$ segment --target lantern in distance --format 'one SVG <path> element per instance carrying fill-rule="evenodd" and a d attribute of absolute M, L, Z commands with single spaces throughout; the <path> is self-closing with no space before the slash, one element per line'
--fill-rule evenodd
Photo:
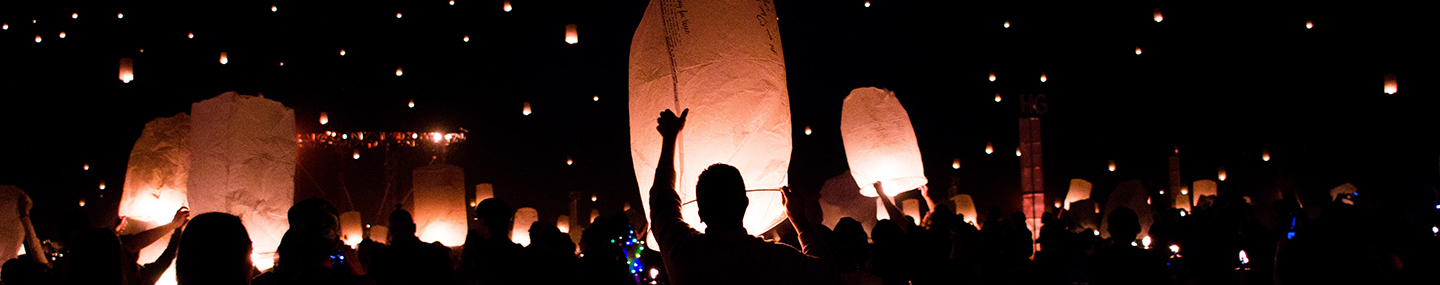
<path fill-rule="evenodd" d="M 345 56 L 346 55 L 346 51 L 345 49 L 341 49 L 339 52 L 340 57 L 341 56 Z"/>
<path fill-rule="evenodd" d="M 1047 81 L 1047 77 L 1045 73 L 1042 72 L 1040 76 L 1040 82 L 1045 82 Z"/>
<path fill-rule="evenodd" d="M 58 36 L 62 39 L 66 38 L 66 33 L 63 31 L 61 31 Z"/>
<path fill-rule="evenodd" d="M 1262 160 L 1268 162 L 1270 159 L 1271 158 L 1269 153 L 1268 150 L 1269 149 L 1263 149 L 1262 152 Z"/>
<path fill-rule="evenodd" d="M 1385 74 L 1384 92 L 1387 94 L 1395 94 L 1398 90 L 1397 76 L 1393 73 Z M 37 42 L 39 42 L 39 38 L 37 35 Z"/>
<path fill-rule="evenodd" d="M 509 12 L 512 11 L 512 6 L 509 0 L 505 0 L 503 5 L 503 9 L 505 12 Z"/>
<path fill-rule="evenodd" d="M 78 13 L 72 13 L 72 19 L 78 19 Z"/>
<path fill-rule="evenodd" d="M 1225 167 L 1219 167 L 1218 170 L 1218 180 L 1221 181 L 1225 181 L 1227 178 L 1227 174 L 1224 168 Z"/>
<path fill-rule="evenodd" d="M 226 52 L 221 52 L 220 55 L 219 62 L 223 65 L 228 63 L 228 57 Z"/>
<path fill-rule="evenodd" d="M 88 163 L 84 163 L 86 164 L 83 164 L 82 169 L 85 170 L 89 170 L 90 166 L 89 167 Z"/>
<path fill-rule="evenodd" d="M 360 154 L 358 150 L 359 149 L 354 149 L 356 150 L 353 150 L 352 158 L 357 160 L 360 158 Z"/>
<path fill-rule="evenodd" d="M 469 34 L 465 35 L 464 35 L 462 40 L 464 41 L 462 42 L 468 42 L 470 41 L 470 37 L 467 35 Z"/>
<path fill-rule="evenodd" d="M 578 43 L 578 33 L 577 28 L 575 24 L 568 24 L 565 28 L 565 42 L 570 44 L 574 44 Z"/>
<path fill-rule="evenodd" d="M 102 180 L 101 179 L 98 186 L 99 190 L 104 190 L 106 189 L 106 185 L 104 181 Z"/>
<path fill-rule="evenodd" d="M 81 198 L 78 203 L 79 207 L 84 207 L 86 203 L 85 202 L 84 198 Z"/>
<path fill-rule="evenodd" d="M 573 158 L 567 156 L 566 166 L 567 165 L 573 165 Z"/>
<path fill-rule="evenodd" d="M 526 116 L 527 116 L 531 114 L 532 110 L 529 102 L 525 102 L 523 103 L 522 114 Z"/>
<path fill-rule="evenodd" d="M 187 34 L 187 38 L 192 39 L 193 39 L 194 36 L 193 31 Z"/>
<path fill-rule="evenodd" d="M 0 29 L 7 30 L 9 26 L 8 23 L 2 23 L 4 24 L 0 24 L 4 26 L 0 26 Z"/>
<path fill-rule="evenodd" d="M 871 3 L 869 1 L 865 1 L 863 4 L 863 6 L 867 8 L 871 6 Z"/>
<path fill-rule="evenodd" d="M 352 211 L 339 214 L 339 223 L 341 230 L 341 239 L 343 243 L 354 248 L 364 240 L 361 216 L 360 212 Z"/>
<path fill-rule="evenodd" d="M 1018 157 L 1022 156 L 1022 152 L 1021 152 L 1020 148 L 1017 147 L 1016 152 L 1015 150 L 1015 155 Z"/>
<path fill-rule="evenodd" d="M 569 233 L 570 227 L 570 220 L 568 215 L 562 215 L 557 218 L 556 225 L 557 229 L 562 233 Z"/>
<path fill-rule="evenodd" d="M 1006 21 L 1003 23 L 1003 27 L 1005 28 L 1009 28 L 1010 26 L 1010 22 Z"/>
<path fill-rule="evenodd" d="M 1308 29 L 1312 29 L 1313 27 L 1313 23 L 1312 21 L 1307 19 L 1306 24 L 1305 22 L 1305 27 Z"/>
<path fill-rule="evenodd" d="M 401 13 L 397 12 L 396 14 L 396 18 L 398 19 L 402 18 L 403 15 Z"/>
<path fill-rule="evenodd" d="M 1158 23 L 1163 21 L 1163 16 L 1160 9 L 1156 8 L 1157 9 L 1154 9 L 1153 17 L 1154 21 Z"/>
<path fill-rule="evenodd" d="M 123 19 L 124 15 L 123 13 L 117 13 L 117 18 L 122 19 Z"/>
<path fill-rule="evenodd" d="M 398 76 L 405 75 L 405 69 L 401 67 L 397 66 L 395 68 L 395 76 Z"/>
<path fill-rule="evenodd" d="M 593 224 L 596 218 L 597 219 L 600 215 L 598 209 L 592 209 L 592 211 L 590 213 L 589 222 Z"/>
<path fill-rule="evenodd" d="M 996 93 L 994 99 L 995 103 L 996 101 L 997 103 L 1002 101 L 1002 97 L 1001 97 L 1000 93 Z"/>
<path fill-rule="evenodd" d="M 414 108 L 415 104 L 414 100 L 412 99 L 408 102 L 407 106 L 410 108 Z"/>
<path fill-rule="evenodd" d="M 842 109 L 841 134 L 852 175 L 860 189 L 861 194 L 868 197 L 877 197 L 880 193 L 876 192 L 874 183 L 878 181 L 885 190 L 885 195 L 893 196 L 901 192 L 920 187 L 927 182 L 916 137 L 908 114 L 893 92 L 872 87 L 854 89 L 844 100 Z"/>
<path fill-rule="evenodd" d="M 989 81 L 993 82 L 996 81 L 997 78 L 994 72 L 992 71 L 991 71 L 988 78 L 989 80 Z"/>
<path fill-rule="evenodd" d="M 417 168 L 413 171 L 412 194 L 417 237 L 424 242 L 439 242 L 447 246 L 458 246 L 465 241 L 467 217 L 466 196 L 463 168 L 446 164 L 434 164 Z M 528 210 L 531 214 L 527 217 L 523 215 L 516 216 L 517 223 L 521 217 L 528 218 L 526 225 L 535 221 L 534 209 L 520 208 L 519 213 Z"/>
<path fill-rule="evenodd" d="M 1135 53 L 1136 55 L 1140 55 L 1142 54 L 1142 50 L 1141 48 L 1137 46 L 1135 49 Z"/>
<path fill-rule="evenodd" d="M 598 95 L 596 95 L 592 97 L 592 101 L 598 102 L 599 98 Z"/>
<path fill-rule="evenodd" d="M 986 143 L 985 152 L 987 154 L 993 154 L 993 150 L 994 151 L 992 142 L 988 142 Z"/>
<path fill-rule="evenodd" d="M 42 37 L 40 35 L 36 35 L 34 38 L 35 43 L 39 43 L 42 42 Z"/>
<path fill-rule="evenodd" d="M 812 134 L 812 130 L 810 126 L 806 126 L 804 132 L 806 135 L 810 135 Z"/>
<path fill-rule="evenodd" d="M 272 12 L 276 12 L 278 11 L 278 7 L 276 5 L 272 5 L 271 10 Z"/>
<path fill-rule="evenodd" d="M 450 0 L 449 2 L 450 3 L 448 4 L 453 6 L 455 3 L 455 1 L 454 0 Z"/>
<path fill-rule="evenodd" d="M 953 169 L 959 169 L 961 166 L 960 159 L 958 158 L 954 158 L 951 166 L 952 166 Z"/>
<path fill-rule="evenodd" d="M 319 121 L 321 125 L 323 125 L 328 124 L 329 120 L 328 118 L 328 114 L 325 112 L 320 112 L 319 117 Z"/>
<path fill-rule="evenodd" d="M 1108 167 L 1109 171 L 1114 172 L 1116 169 L 1116 165 L 1114 160 L 1110 160 L 1108 164 Z"/>
<path fill-rule="evenodd" d="M 119 73 L 118 77 L 123 83 L 127 83 L 131 82 L 134 78 L 133 67 L 133 59 L 129 58 L 121 58 L 119 65 Z"/>
<path fill-rule="evenodd" d="M 592 202 L 596 202 L 598 199 L 598 198 L 597 194 L 592 193 L 592 197 L 591 195 L 590 199 Z"/>

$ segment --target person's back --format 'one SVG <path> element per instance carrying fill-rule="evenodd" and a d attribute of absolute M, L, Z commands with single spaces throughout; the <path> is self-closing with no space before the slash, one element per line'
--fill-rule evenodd
<path fill-rule="evenodd" d="M 226 213 L 212 212 L 199 215 L 190 223 L 184 236 L 180 242 L 181 249 L 175 262 L 177 283 L 181 285 L 196 284 L 250 284 L 252 270 L 250 256 L 252 250 L 248 232 L 238 217 Z"/>
<path fill-rule="evenodd" d="M 1108 218 L 1109 226 L 1108 230 L 1111 235 L 1112 244 L 1107 248 L 1101 251 L 1096 255 L 1094 269 L 1090 283 L 1099 285 L 1114 284 L 1171 284 L 1170 280 L 1166 272 L 1167 270 L 1160 260 L 1156 259 L 1150 253 L 1130 244 L 1140 232 L 1138 217 L 1133 210 L 1122 207 L 1111 212 Z"/>
<path fill-rule="evenodd" d="M 396 209 L 389 217 L 391 240 L 390 244 L 380 251 L 368 272 L 372 275 L 376 284 L 451 284 L 453 275 L 453 268 L 450 262 L 448 248 L 438 244 L 424 243 L 415 236 L 415 225 L 409 212 L 402 209 Z"/>

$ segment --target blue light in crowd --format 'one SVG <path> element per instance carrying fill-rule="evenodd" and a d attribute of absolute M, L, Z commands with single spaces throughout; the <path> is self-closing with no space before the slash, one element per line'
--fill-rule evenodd
<path fill-rule="evenodd" d="M 1288 232 L 1287 235 L 1287 239 L 1293 239 L 1296 233 L 1294 232 Z"/>

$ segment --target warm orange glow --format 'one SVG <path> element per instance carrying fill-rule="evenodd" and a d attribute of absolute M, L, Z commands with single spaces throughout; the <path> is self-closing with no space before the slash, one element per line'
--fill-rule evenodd
<path fill-rule="evenodd" d="M 272 4 L 271 11 L 273 12 L 277 12 L 278 8 L 277 6 L 273 5 Z"/>
<path fill-rule="evenodd" d="M 1158 194 L 1163 195 L 1167 192 L 1164 190 L 1160 190 L 1159 189 Z"/>
<path fill-rule="evenodd" d="M 339 223 L 341 234 L 341 241 L 345 244 L 353 248 L 357 247 L 364 239 L 363 234 L 362 222 L 360 213 L 355 211 L 351 211 L 339 214 Z"/>
<path fill-rule="evenodd" d="M 590 213 L 589 222 L 593 224 L 595 219 L 596 219 L 600 216 L 599 211 L 598 209 L 592 209 L 592 210 Z"/>
<path fill-rule="evenodd" d="M 104 181 L 100 181 L 99 185 L 98 186 L 99 190 L 104 190 L 106 187 L 106 185 Z"/>
<path fill-rule="evenodd" d="M 575 24 L 570 24 L 566 26 L 565 35 L 565 42 L 570 44 L 574 44 L 578 43 L 578 33 L 577 28 Z"/>
<path fill-rule="evenodd" d="M 1154 15 L 1153 17 L 1154 21 L 1158 23 L 1163 21 L 1163 16 L 1160 9 L 1156 8 L 1155 10 L 1154 8 Z"/>
<path fill-rule="evenodd" d="M 408 106 L 409 108 L 413 108 L 415 107 L 415 103 L 413 99 L 411 99 L 410 101 L 409 99 Z"/>
<path fill-rule="evenodd" d="M 117 13 L 117 18 L 123 19 L 124 15 L 123 13 Z"/>
<path fill-rule="evenodd" d="M 397 12 L 396 14 L 396 18 L 398 19 L 402 18 L 403 15 L 401 13 Z"/>
<path fill-rule="evenodd" d="M 72 19 L 77 19 L 78 17 L 78 13 L 72 13 Z"/>
<path fill-rule="evenodd" d="M 1221 166 L 1218 170 L 1218 180 L 1221 181 L 1225 181 L 1227 178 L 1227 174 L 1224 168 L 1222 167 Z"/>
<path fill-rule="evenodd" d="M 871 6 L 871 3 L 869 1 L 865 1 L 863 4 L 863 6 L 867 8 Z"/>
<path fill-rule="evenodd" d="M 90 168 L 91 167 L 87 164 L 89 163 L 85 163 L 82 167 L 83 170 L 89 170 Z"/>
<path fill-rule="evenodd" d="M 1182 188 L 1181 193 L 1181 195 L 1188 195 L 1189 193 L 1189 192 L 1188 188 Z"/>
<path fill-rule="evenodd" d="M 118 77 L 123 83 L 127 83 L 131 82 L 134 78 L 133 67 L 133 60 L 130 58 L 121 58 L 119 65 L 119 73 Z"/>
<path fill-rule="evenodd" d="M 985 149 L 985 153 L 988 154 L 993 154 L 994 150 L 993 148 L 993 144 L 991 142 L 987 142 Z"/>
<path fill-rule="evenodd" d="M 591 198 L 589 199 L 593 202 L 596 202 L 598 200 L 598 196 L 596 194 L 592 194 Z"/>
<path fill-rule="evenodd" d="M 328 114 L 325 112 L 320 112 L 319 117 L 319 121 L 321 125 L 323 125 L 328 124 L 329 120 L 328 118 Z"/>
<path fill-rule="evenodd" d="M 566 165 L 573 165 L 573 158 L 569 157 L 567 157 Z"/>
<path fill-rule="evenodd" d="M 9 25 L 7 24 L 9 23 L 3 23 L 3 27 L 0 27 L 0 29 L 7 30 L 8 30 Z"/>
<path fill-rule="evenodd" d="M 85 201 L 82 197 L 77 204 L 81 207 L 84 207 L 85 205 Z"/>
<path fill-rule="evenodd" d="M 359 149 L 357 149 L 353 151 L 352 159 L 357 159 L 357 161 L 360 157 L 360 154 L 358 150 Z"/>
<path fill-rule="evenodd" d="M 1311 20 L 1307 20 L 1305 24 L 1305 27 L 1308 29 L 1312 29 L 1313 27 L 1313 22 Z"/>
<path fill-rule="evenodd" d="M 1142 238 L 1142 245 L 1145 247 L 1143 248 L 1149 249 L 1151 245 L 1152 241 L 1151 237 L 1147 235 Z"/>
<path fill-rule="evenodd" d="M 994 96 L 994 101 L 997 102 L 997 103 L 1002 101 L 1002 97 L 1001 97 L 1000 93 L 996 93 L 995 98 Z"/>
<path fill-rule="evenodd" d="M 219 61 L 222 65 L 228 63 L 228 57 L 226 52 L 221 52 L 220 54 Z"/>
<path fill-rule="evenodd" d="M 346 50 L 342 49 L 339 51 L 339 55 L 341 56 L 345 56 L 346 54 Z"/>
<path fill-rule="evenodd" d="M 403 68 L 397 66 L 395 73 L 396 76 L 402 76 L 403 74 Z"/>
<path fill-rule="evenodd" d="M 512 6 L 509 0 L 505 0 L 504 2 L 503 9 L 506 12 L 508 12 L 512 11 Z"/>
<path fill-rule="evenodd" d="M 531 106 L 529 102 L 524 102 L 523 105 L 522 114 L 526 116 L 527 116 L 533 113 L 532 112 Z"/>
<path fill-rule="evenodd" d="M 961 166 L 960 159 L 958 158 L 954 158 L 951 166 L 952 166 L 953 169 L 959 169 Z"/>
<path fill-rule="evenodd" d="M 1384 93 L 1389 94 L 1394 94 L 1398 92 L 1398 85 L 1396 75 L 1391 73 L 1385 75 Z M 37 35 L 37 42 L 39 42 L 38 37 Z"/>
<path fill-rule="evenodd" d="M 1142 50 L 1141 48 L 1137 46 L 1135 49 L 1135 53 L 1136 55 L 1140 55 L 1142 54 Z"/>
<path fill-rule="evenodd" d="M 193 32 L 189 32 L 187 35 L 187 38 L 193 39 L 194 35 Z"/>
<path fill-rule="evenodd" d="M 812 134 L 812 130 L 810 126 L 806 126 L 804 132 L 806 135 L 810 135 Z"/>
<path fill-rule="evenodd" d="M 1270 153 L 1269 155 L 1268 149 L 1264 149 L 1263 151 L 1262 149 L 1262 160 L 1265 161 L 1269 161 L 1271 158 Z"/>
<path fill-rule="evenodd" d="M 992 71 L 991 71 L 988 78 L 989 80 L 989 81 L 993 82 L 996 81 L 997 78 L 994 72 Z M 998 98 L 998 95 L 997 96 Z"/>
<path fill-rule="evenodd" d="M 562 215 L 557 218 L 556 225 L 557 229 L 562 233 L 569 233 L 570 229 L 569 215 Z"/>
<path fill-rule="evenodd" d="M 433 132 L 429 134 L 433 142 L 438 143 L 444 138 L 442 134 L 438 132 Z"/>
<path fill-rule="evenodd" d="M 1054 207 L 1058 209 L 1062 207 L 1062 203 L 1058 201 L 1054 203 Z"/>
<path fill-rule="evenodd" d="M 1005 28 L 1009 28 L 1010 26 L 1010 22 L 1006 21 L 1003 23 L 1003 27 Z"/>
<path fill-rule="evenodd" d="M 1022 156 L 1022 152 L 1021 152 L 1020 148 L 1016 147 L 1018 148 L 1016 149 L 1015 154 L 1017 157 Z"/>
<path fill-rule="evenodd" d="M 598 95 L 596 95 L 592 97 L 592 101 L 598 102 L 599 98 Z"/>
<path fill-rule="evenodd" d="M 1116 165 L 1114 160 L 1110 160 L 1108 166 L 1109 171 L 1114 172 L 1116 169 Z"/>
<path fill-rule="evenodd" d="M 282 61 L 283 62 L 279 62 L 279 66 L 284 66 L 284 62 Z"/>
<path fill-rule="evenodd" d="M 469 38 L 468 34 L 463 36 L 463 42 L 469 42 L 470 40 L 470 36 Z"/>
<path fill-rule="evenodd" d="M 1046 82 L 1047 81 L 1047 77 L 1045 73 L 1041 73 L 1040 77 L 1040 81 L 1042 82 Z"/>
<path fill-rule="evenodd" d="M 42 37 L 38 35 L 37 34 L 34 38 L 34 40 L 37 44 L 38 43 L 42 42 Z"/>
<path fill-rule="evenodd" d="M 61 31 L 58 36 L 62 39 L 66 38 L 66 33 L 63 31 Z"/>

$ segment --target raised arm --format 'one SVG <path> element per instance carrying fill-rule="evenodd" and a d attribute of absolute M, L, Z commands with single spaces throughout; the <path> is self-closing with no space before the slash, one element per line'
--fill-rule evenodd
<path fill-rule="evenodd" d="M 891 220 L 896 221 L 902 231 L 908 232 L 908 228 L 911 224 L 903 219 L 904 214 L 893 202 L 882 187 L 881 182 L 878 181 L 873 184 L 884 206 L 886 212 L 889 216 Z"/>
<path fill-rule="evenodd" d="M 25 234 L 23 242 L 23 246 L 27 253 L 35 264 L 49 267 L 47 253 L 40 243 L 33 227 L 32 222 L 29 217 L 29 213 L 33 203 L 27 194 L 21 193 L 18 198 L 17 205 L 18 216 Z"/>
<path fill-rule="evenodd" d="M 670 109 L 662 112 L 657 120 L 657 130 L 662 136 L 663 143 L 655 174 L 654 183 L 650 191 L 651 225 L 652 234 L 661 234 L 656 239 L 662 246 L 666 245 L 664 241 L 660 241 L 664 235 L 666 226 L 675 222 L 683 222 L 680 211 L 681 203 L 679 196 L 675 191 L 675 178 L 674 155 L 678 133 L 683 129 L 688 112 L 686 108 L 678 118 Z"/>
<path fill-rule="evenodd" d="M 172 266 L 179 248 L 180 241 L 183 237 L 183 225 L 188 221 L 182 220 L 177 225 L 173 227 L 173 231 L 170 236 L 170 239 L 162 253 L 154 262 L 144 265 L 139 271 L 140 284 L 156 284 L 166 270 Z M 188 217 L 188 209 L 186 213 Z"/>
<path fill-rule="evenodd" d="M 782 203 L 786 208 L 787 215 L 797 234 L 802 250 L 806 256 L 804 262 L 798 262 L 800 272 L 795 272 L 802 280 L 806 280 L 814 284 L 837 284 L 838 273 L 833 252 L 830 247 L 813 227 L 806 215 L 808 205 L 801 194 L 796 193 L 788 186 L 781 187 L 782 195 Z"/>
<path fill-rule="evenodd" d="M 921 195 L 927 206 L 927 210 L 922 216 L 920 223 L 921 225 L 925 225 L 928 229 L 931 219 L 932 215 L 935 211 L 935 203 L 929 195 L 928 186 L 926 185 L 921 185 L 920 187 Z"/>
<path fill-rule="evenodd" d="M 172 220 L 172 222 L 158 227 L 130 235 L 121 236 L 123 245 L 128 252 L 135 253 L 146 247 L 180 227 L 185 223 L 189 216 L 189 208 L 181 206 L 176 212 Z"/>

